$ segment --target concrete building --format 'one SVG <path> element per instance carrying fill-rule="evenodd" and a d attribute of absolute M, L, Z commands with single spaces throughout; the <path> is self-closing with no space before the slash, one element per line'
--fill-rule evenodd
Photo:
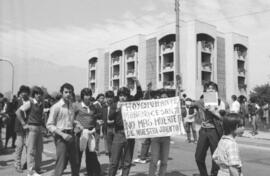
<path fill-rule="evenodd" d="M 229 100 L 232 94 L 241 95 L 247 95 L 248 85 L 248 73 L 247 69 L 248 59 L 248 37 L 240 34 L 232 33 L 222 33 L 218 31 L 216 26 L 196 20 L 191 22 L 180 22 L 180 60 L 179 64 L 182 80 L 182 88 L 188 96 L 194 99 L 198 99 L 201 95 L 203 91 L 203 84 L 209 81 L 217 82 L 219 86 L 220 96 L 224 99 Z M 161 28 L 151 34 L 145 35 L 138 35 L 113 43 L 104 49 L 98 49 L 89 54 L 89 87 L 94 90 L 95 94 L 102 92 L 109 89 L 116 90 L 122 86 L 128 86 L 134 94 L 135 91 L 134 82 L 132 78 L 135 77 L 140 80 L 143 89 L 146 89 L 146 85 L 152 81 L 153 89 L 166 88 L 175 88 L 175 60 L 177 59 L 175 56 L 175 30 L 174 23 Z"/>

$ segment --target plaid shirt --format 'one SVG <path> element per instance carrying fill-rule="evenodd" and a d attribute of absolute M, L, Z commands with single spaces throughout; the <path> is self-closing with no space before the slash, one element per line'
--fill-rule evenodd
<path fill-rule="evenodd" d="M 220 170 L 219 171 L 218 176 L 230 176 L 229 167 L 232 166 L 233 166 L 240 169 L 242 165 L 240 158 L 238 145 L 237 144 L 234 138 L 230 136 L 226 136 L 224 135 L 219 142 L 217 147 L 213 155 L 213 160 L 220 166 Z"/>

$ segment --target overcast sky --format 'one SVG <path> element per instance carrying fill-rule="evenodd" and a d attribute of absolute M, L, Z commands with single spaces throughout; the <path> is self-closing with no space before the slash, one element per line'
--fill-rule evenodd
<path fill-rule="evenodd" d="M 0 0 L 0 57 L 20 59 L 25 58 L 37 58 L 54 62 L 61 65 L 72 65 L 87 68 L 88 52 L 91 50 L 99 47 L 103 47 L 112 42 L 140 33 L 146 34 L 155 31 L 156 28 L 170 22 L 174 22 L 174 0 L 18 0 Z M 250 72 L 250 80 L 251 86 L 267 82 L 269 78 L 270 70 L 270 52 L 269 48 L 270 36 L 270 0 L 180 0 L 181 6 L 181 19 L 186 20 L 197 19 L 208 22 L 217 26 L 219 31 L 226 32 L 237 32 L 249 36 L 249 46 Z"/>

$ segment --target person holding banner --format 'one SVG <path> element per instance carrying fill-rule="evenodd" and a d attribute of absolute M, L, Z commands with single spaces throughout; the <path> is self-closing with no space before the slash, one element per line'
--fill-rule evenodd
<path fill-rule="evenodd" d="M 167 169 L 167 164 L 170 146 L 170 136 L 166 136 L 164 137 L 160 137 L 152 138 L 151 141 L 151 159 L 149 167 L 149 176 L 155 176 L 155 175 L 157 168 L 158 162 L 160 159 L 160 166 L 158 176 L 165 176 Z M 160 98 L 168 98 L 168 95 L 165 89 L 161 89 L 159 92 Z"/>
<path fill-rule="evenodd" d="M 114 120 L 115 122 L 115 134 L 112 145 L 112 153 L 110 165 L 109 170 L 109 176 L 114 176 L 116 175 L 120 159 L 124 159 L 123 160 L 122 176 L 128 176 L 129 174 L 130 168 L 132 164 L 132 160 L 135 142 L 135 139 L 127 139 L 125 135 L 124 129 L 124 125 L 121 110 L 123 103 L 127 101 L 131 101 L 140 100 L 143 96 L 142 90 L 139 81 L 136 79 L 133 80 L 136 82 L 137 89 L 137 93 L 134 97 L 130 95 L 130 91 L 127 87 L 123 87 L 118 90 L 117 96 L 119 100 L 116 108 L 111 111 L 115 111 L 113 113 L 109 115 L 109 120 Z"/>
<path fill-rule="evenodd" d="M 202 120 L 201 128 L 199 131 L 199 137 L 196 149 L 195 156 L 196 162 L 201 176 L 208 176 L 207 170 L 205 162 L 207 151 L 210 146 L 211 154 L 213 154 L 223 133 L 223 129 L 221 124 L 222 116 L 226 114 L 225 109 L 225 105 L 218 97 L 218 85 L 213 82 L 209 82 L 204 85 L 204 93 L 203 97 L 199 101 L 195 102 L 195 106 L 197 106 L 200 116 Z M 212 163 L 211 176 L 216 176 L 218 173 L 219 167 L 213 160 Z"/>

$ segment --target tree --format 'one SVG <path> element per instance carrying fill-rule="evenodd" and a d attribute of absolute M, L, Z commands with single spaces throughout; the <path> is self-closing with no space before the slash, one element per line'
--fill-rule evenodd
<path fill-rule="evenodd" d="M 250 98 L 256 100 L 254 101 L 260 105 L 264 105 L 266 103 L 270 104 L 270 86 L 268 82 L 267 84 L 256 86 L 250 93 Z"/>

